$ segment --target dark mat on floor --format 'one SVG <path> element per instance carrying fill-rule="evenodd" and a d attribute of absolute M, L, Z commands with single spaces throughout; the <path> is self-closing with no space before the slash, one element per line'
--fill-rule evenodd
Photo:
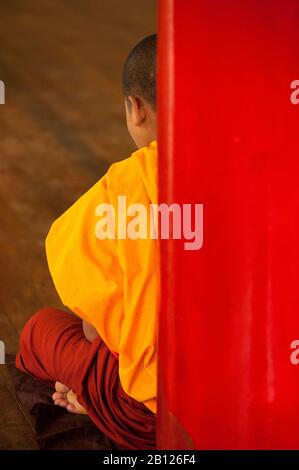
<path fill-rule="evenodd" d="M 15 359 L 13 355 L 6 358 L 6 364 L 11 376 L 12 382 L 14 386 L 17 399 L 24 413 L 28 418 L 35 430 L 37 441 L 40 449 L 45 450 L 112 450 L 117 449 L 116 445 L 109 439 L 99 431 L 97 427 L 92 423 L 88 416 L 80 415 L 72 415 L 62 408 L 54 405 L 51 397 L 53 390 L 29 375 L 18 370 L 15 366 Z"/>

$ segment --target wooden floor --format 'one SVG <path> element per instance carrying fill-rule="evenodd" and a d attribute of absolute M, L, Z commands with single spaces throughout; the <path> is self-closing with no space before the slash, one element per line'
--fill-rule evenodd
<path fill-rule="evenodd" d="M 0 106 L 0 267 L 0 340 L 4 341 L 7 353 L 16 353 L 18 346 L 18 336 L 24 324 L 34 311 L 45 305 L 60 306 L 60 302 L 54 289 L 47 268 L 44 250 L 44 240 L 51 223 L 84 192 L 103 175 L 110 163 L 128 156 L 134 147 L 126 132 L 120 83 L 122 63 L 130 48 L 142 37 L 155 31 L 156 4 L 153 0 L 0 0 L 0 78 L 6 85 L 6 104 Z M 29 449 L 36 448 L 33 430 L 17 406 L 5 366 L 0 366 L 0 402 L 1 406 L 0 449 Z"/>

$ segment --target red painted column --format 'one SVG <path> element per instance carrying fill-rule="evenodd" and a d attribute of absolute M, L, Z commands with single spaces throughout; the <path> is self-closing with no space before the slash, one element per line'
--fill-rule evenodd
<path fill-rule="evenodd" d="M 159 339 L 159 421 L 158 438 L 159 448 L 236 449 L 254 449 L 299 448 L 299 366 L 290 364 L 291 342 L 299 337 L 299 104 L 291 103 L 291 82 L 299 79 L 299 0 L 227 0 L 216 2 L 208 0 L 160 0 L 159 25 L 159 119 L 160 202 L 204 203 L 204 244 L 200 251 L 185 251 L 183 240 L 162 241 L 162 291 Z"/>

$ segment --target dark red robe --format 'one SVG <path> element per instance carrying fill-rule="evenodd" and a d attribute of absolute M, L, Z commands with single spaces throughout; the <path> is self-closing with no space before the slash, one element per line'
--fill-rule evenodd
<path fill-rule="evenodd" d="M 20 351 L 17 357 L 16 364 L 18 368 L 53 386 L 54 393 L 54 383 L 58 381 L 68 386 L 77 394 L 78 400 L 87 411 L 88 415 L 99 429 L 112 440 L 125 449 L 155 449 L 156 443 L 156 415 L 149 410 L 144 404 L 136 401 L 125 393 L 120 382 L 118 370 L 118 360 L 99 337 L 91 343 L 83 336 L 82 321 L 66 312 L 50 308 L 46 308 L 37 312 L 27 323 L 22 332 L 20 340 Z"/>

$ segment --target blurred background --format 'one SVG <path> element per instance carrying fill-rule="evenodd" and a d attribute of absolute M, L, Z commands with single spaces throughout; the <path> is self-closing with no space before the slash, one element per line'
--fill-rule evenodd
<path fill-rule="evenodd" d="M 6 352 L 13 354 L 17 351 L 19 334 L 25 322 L 37 309 L 48 305 L 61 307 L 47 268 L 44 247 L 44 240 L 52 222 L 105 173 L 111 163 L 126 157 L 135 149 L 126 129 L 121 84 L 122 65 L 130 49 L 143 37 L 156 31 L 156 0 L 0 0 L 0 78 L 5 84 L 5 105 L 0 105 L 0 205 L 1 209 L 0 250 L 0 340 L 5 342 Z M 34 431 L 18 406 L 6 367 L 0 365 L 0 449 L 36 449 Z"/>

